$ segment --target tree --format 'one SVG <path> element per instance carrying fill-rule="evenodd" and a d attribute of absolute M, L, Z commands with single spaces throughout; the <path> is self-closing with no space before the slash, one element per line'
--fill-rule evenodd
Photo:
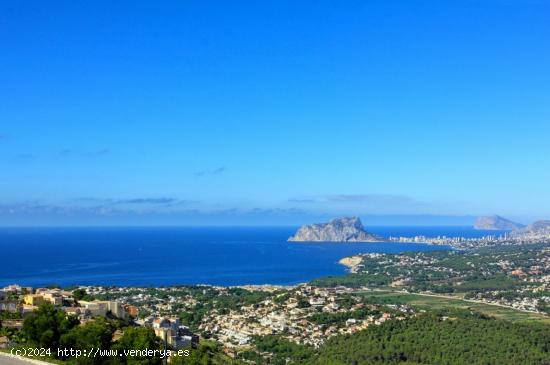
<path fill-rule="evenodd" d="M 60 342 L 60 346 L 63 348 L 72 348 L 76 350 L 88 350 L 92 348 L 105 349 L 110 349 L 112 342 L 112 337 L 114 332 L 114 328 L 105 318 L 98 318 L 93 321 L 80 326 L 75 327 L 61 337 Z M 102 359 L 98 358 L 88 362 L 92 364 L 101 363 Z"/>
<path fill-rule="evenodd" d="M 85 290 L 83 289 L 77 289 L 72 292 L 74 299 L 78 301 L 83 299 L 86 295 L 87 294 Z"/>
<path fill-rule="evenodd" d="M 307 308 L 311 306 L 308 300 L 304 298 L 300 297 L 298 300 L 297 305 L 298 308 Z"/>
<path fill-rule="evenodd" d="M 162 348 L 161 340 L 157 337 L 152 329 L 143 327 L 129 327 L 125 329 L 122 337 L 111 347 L 121 352 L 125 350 L 161 350 Z M 129 357 L 123 359 L 123 363 L 134 365 L 158 365 L 162 364 L 162 359 L 159 357 L 144 357 L 137 356 L 133 357 Z"/>
<path fill-rule="evenodd" d="M 77 302 L 81 300 L 88 301 L 93 301 L 94 299 L 95 298 L 91 295 L 87 293 L 85 289 L 75 289 L 72 293 L 74 298 Z"/>
<path fill-rule="evenodd" d="M 171 365 L 227 365 L 238 363 L 223 353 L 221 345 L 217 343 L 203 340 L 197 349 L 189 349 L 189 356 L 182 356 L 171 358 Z"/>
<path fill-rule="evenodd" d="M 30 342 L 38 347 L 45 348 L 58 348 L 60 337 L 76 326 L 80 322 L 76 318 L 71 316 L 67 317 L 63 311 L 48 303 L 40 306 L 37 311 L 28 316 L 24 321 L 22 331 L 25 338 Z"/>

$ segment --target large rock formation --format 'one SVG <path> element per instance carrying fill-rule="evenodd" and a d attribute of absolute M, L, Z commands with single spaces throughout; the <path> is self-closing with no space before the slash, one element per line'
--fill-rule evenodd
<path fill-rule="evenodd" d="M 513 232 L 513 236 L 527 239 L 531 238 L 532 239 L 550 239 L 550 220 L 541 220 L 533 223 L 524 228 L 518 230 Z"/>
<path fill-rule="evenodd" d="M 490 216 L 478 217 L 474 224 L 474 228 L 478 230 L 515 230 L 523 228 L 525 226 L 519 223 L 514 222 L 502 217 L 497 215 L 493 215 L 495 216 Z"/>
<path fill-rule="evenodd" d="M 307 225 L 300 227 L 294 236 L 290 237 L 287 241 L 302 242 L 377 242 L 382 240 L 381 238 L 366 231 L 365 230 L 359 218 L 355 217 L 345 217 L 331 220 L 330 222 L 317 224 Z"/>

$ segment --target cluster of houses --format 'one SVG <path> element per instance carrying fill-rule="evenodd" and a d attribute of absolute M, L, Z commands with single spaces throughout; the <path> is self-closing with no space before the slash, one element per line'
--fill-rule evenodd
<path fill-rule="evenodd" d="M 137 320 L 136 323 L 148 327 L 152 327 L 156 335 L 162 339 L 165 343 L 174 348 L 179 349 L 191 346 L 196 346 L 199 341 L 199 336 L 191 332 L 192 331 L 188 327 L 181 324 L 179 318 L 171 317 L 160 317 L 156 318 L 150 317 L 143 320 Z"/>
<path fill-rule="evenodd" d="M 163 340 L 165 344 L 177 349 L 198 344 L 199 338 L 190 331 L 188 327 L 182 325 L 177 318 L 149 317 L 145 320 L 137 320 L 138 308 L 132 305 L 110 300 L 98 300 L 88 301 L 75 299 L 72 292 L 57 288 L 40 288 L 22 287 L 18 285 L 10 285 L 0 290 L 0 311 L 12 312 L 17 318 L 3 321 L 4 326 L 18 329 L 22 328 L 24 317 L 38 309 L 41 304 L 49 303 L 63 310 L 66 314 L 77 317 L 81 323 L 86 323 L 97 317 L 108 317 L 129 320 L 131 324 L 146 326 L 152 328 L 157 336 Z"/>
<path fill-rule="evenodd" d="M 405 306 L 396 307 L 386 313 L 383 307 L 372 306 L 372 315 L 368 315 L 360 319 L 351 317 L 340 323 L 335 323 L 328 325 L 316 322 L 310 318 L 320 313 L 331 314 L 353 313 L 356 311 L 366 309 L 364 304 L 358 298 L 353 296 L 353 290 L 345 287 L 329 288 L 323 288 L 306 285 L 301 285 L 291 292 L 291 296 L 277 302 L 270 298 L 250 306 L 244 306 L 225 314 L 211 312 L 206 315 L 201 324 L 200 329 L 211 334 L 215 339 L 222 343 L 227 350 L 243 348 L 250 345 L 254 336 L 279 335 L 292 342 L 310 345 L 317 347 L 321 345 L 329 338 L 336 335 L 349 334 L 365 329 L 370 325 L 378 325 L 391 318 L 404 319 L 407 314 L 412 314 L 412 310 Z M 350 307 L 343 306 L 339 303 L 344 295 L 350 295 L 356 302 Z M 396 315 L 391 313 L 400 313 Z"/>
<path fill-rule="evenodd" d="M 22 288 L 15 285 L 8 287 L 14 293 L 18 294 L 21 299 L 14 301 L 21 305 L 18 308 L 23 315 L 37 310 L 40 305 L 48 303 L 60 308 L 66 313 L 78 317 L 81 322 L 85 322 L 95 317 L 106 317 L 109 315 L 121 319 L 127 319 L 131 316 L 129 312 L 136 312 L 132 308 L 124 307 L 121 303 L 114 301 L 86 301 L 82 300 L 76 301 L 73 296 L 72 292 L 56 288 L 38 288 L 34 290 L 31 288 Z"/>

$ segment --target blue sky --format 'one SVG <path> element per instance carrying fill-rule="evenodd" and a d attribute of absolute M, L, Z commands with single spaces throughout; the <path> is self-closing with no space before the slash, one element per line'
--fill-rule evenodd
<path fill-rule="evenodd" d="M 0 11 L 0 225 L 209 224 L 297 224 L 338 215 L 360 215 L 365 220 L 390 225 L 395 218 L 460 224 L 470 216 L 498 213 L 525 222 L 550 216 L 550 4 L 545 1 L 174 1 L 170 2 L 110 1 L 82 2 L 2 1 Z"/>

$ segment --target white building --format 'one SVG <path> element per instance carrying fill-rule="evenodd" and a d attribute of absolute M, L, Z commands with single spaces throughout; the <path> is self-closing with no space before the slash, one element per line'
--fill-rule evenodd
<path fill-rule="evenodd" d="M 108 312 L 117 317 L 122 319 L 126 318 L 127 314 L 124 309 L 123 305 L 121 303 L 114 301 L 94 301 L 90 302 L 86 301 L 79 301 L 80 306 L 86 310 L 89 315 L 94 316 L 106 316 Z"/>

